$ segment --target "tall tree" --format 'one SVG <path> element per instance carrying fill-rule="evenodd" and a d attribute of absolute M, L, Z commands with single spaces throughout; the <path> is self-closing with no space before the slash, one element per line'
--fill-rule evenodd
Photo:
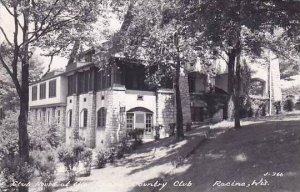
<path fill-rule="evenodd" d="M 218 54 L 221 59 L 225 53 L 228 70 L 228 93 L 229 97 L 228 104 L 228 118 L 232 119 L 234 116 L 235 122 L 235 127 L 240 128 L 240 119 L 239 114 L 240 104 L 239 99 L 240 95 L 240 60 L 242 54 L 253 55 L 259 55 L 264 45 L 262 40 L 264 36 L 264 32 L 268 32 L 272 34 L 276 28 L 281 27 L 287 30 L 295 27 L 295 21 L 299 22 L 299 12 L 292 8 L 291 4 L 299 8 L 299 4 L 294 1 L 262 1 L 230 0 L 225 2 L 218 0 L 203 0 L 196 3 L 198 6 L 194 6 L 193 10 L 198 13 L 198 21 L 203 27 L 204 36 L 211 45 L 211 49 Z M 245 33 L 245 31 L 250 31 L 250 33 Z"/>
<path fill-rule="evenodd" d="M 27 127 L 28 116 L 29 82 L 30 76 L 29 71 L 31 52 L 31 48 L 41 42 L 47 42 L 47 45 L 54 47 L 60 45 L 57 51 L 63 49 L 60 47 L 66 47 L 64 39 L 56 39 L 53 37 L 72 37 L 72 34 L 66 32 L 75 31 L 80 31 L 84 27 L 95 21 L 99 10 L 97 8 L 100 2 L 95 0 L 84 1 L 80 0 L 0 0 L 2 10 L 5 10 L 12 22 L 14 30 L 10 34 L 6 27 L 0 22 L 0 34 L 5 41 L 0 44 L 0 62 L 3 68 L 7 71 L 13 82 L 20 101 L 18 122 L 19 148 L 19 155 L 23 162 L 28 163 L 29 161 L 29 143 Z M 18 191 L 28 191 L 28 187 L 20 187 Z M 23 182 L 27 182 L 28 178 L 23 178 Z"/>

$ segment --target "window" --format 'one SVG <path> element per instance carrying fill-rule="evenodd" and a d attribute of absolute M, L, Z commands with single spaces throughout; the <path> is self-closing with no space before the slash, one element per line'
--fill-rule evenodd
<path fill-rule="evenodd" d="M 38 100 L 37 99 L 37 86 L 35 85 L 36 86 L 32 86 L 32 101 Z"/>
<path fill-rule="evenodd" d="M 106 123 L 106 109 L 102 107 L 102 108 L 99 109 L 97 113 L 97 126 L 100 127 L 105 127 Z"/>
<path fill-rule="evenodd" d="M 208 86 L 207 79 L 208 78 L 207 75 L 193 72 L 194 73 L 190 73 L 188 76 L 189 91 L 193 93 L 193 92 L 197 92 L 197 93 L 201 92 L 205 92 Z"/>
<path fill-rule="evenodd" d="M 72 110 L 70 110 L 68 111 L 68 115 L 67 116 L 68 118 L 67 121 L 68 119 L 67 124 L 68 122 L 67 126 L 70 127 L 72 126 Z"/>
<path fill-rule="evenodd" d="M 189 92 L 195 92 L 195 78 L 194 77 L 190 77 L 189 80 Z"/>
<path fill-rule="evenodd" d="M 87 123 L 88 113 L 87 109 L 83 109 L 80 114 L 80 127 L 87 127 Z"/>
<path fill-rule="evenodd" d="M 76 93 L 76 75 L 74 74 L 75 75 L 68 76 L 68 95 L 72 95 L 72 94 Z"/>
<path fill-rule="evenodd" d="M 146 114 L 146 132 L 151 132 L 152 124 L 152 114 Z"/>
<path fill-rule="evenodd" d="M 49 83 L 49 98 L 56 97 L 56 80 L 51 80 Z"/>
<path fill-rule="evenodd" d="M 86 71 L 78 73 L 79 79 L 79 93 L 86 93 L 90 90 L 92 90 L 91 77 L 91 71 L 89 70 L 90 71 Z"/>
<path fill-rule="evenodd" d="M 265 86 L 265 82 L 263 80 L 259 79 L 251 79 L 250 86 L 249 94 L 252 95 L 258 95 L 263 96 L 264 94 Z"/>
<path fill-rule="evenodd" d="M 127 113 L 126 116 L 126 123 L 127 127 L 126 125 L 127 129 L 133 129 L 134 127 L 133 128 L 134 120 L 134 113 Z"/>
<path fill-rule="evenodd" d="M 102 71 L 98 71 L 96 75 L 97 75 L 97 82 L 96 80 L 97 86 L 97 90 L 102 90 L 108 88 L 110 85 L 111 81 L 109 73 L 104 71 L 105 70 L 100 70 Z"/>
<path fill-rule="evenodd" d="M 137 98 L 137 100 L 143 100 L 143 95 L 138 95 Z"/>
<path fill-rule="evenodd" d="M 142 113 L 143 114 L 137 113 L 139 114 L 135 113 L 137 114 L 134 116 L 136 116 L 135 121 L 137 123 L 144 123 L 144 114 Z"/>
<path fill-rule="evenodd" d="M 46 97 L 46 83 L 42 83 L 41 85 L 40 83 L 40 99 L 45 99 Z"/>

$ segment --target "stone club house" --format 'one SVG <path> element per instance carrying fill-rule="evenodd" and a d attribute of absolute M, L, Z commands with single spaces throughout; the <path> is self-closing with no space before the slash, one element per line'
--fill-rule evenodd
<path fill-rule="evenodd" d="M 30 95 L 29 99 L 30 111 L 30 118 L 31 122 L 40 122 L 46 124 L 57 123 L 63 131 L 67 145 L 71 143 L 73 130 L 78 130 L 80 136 L 89 147 L 103 147 L 119 141 L 120 137 L 126 133 L 126 130 L 139 128 L 144 129 L 144 139 L 153 139 L 154 135 L 154 126 L 162 125 L 161 137 L 168 136 L 169 124 L 176 122 L 175 118 L 176 114 L 174 94 L 172 87 L 172 81 L 169 79 L 164 79 L 160 88 L 153 89 L 145 84 L 145 66 L 141 64 L 137 61 L 129 60 L 119 57 L 112 58 L 116 65 L 105 70 L 94 64 L 93 59 L 96 53 L 93 49 L 80 54 L 77 58 L 77 61 L 67 66 L 65 71 L 54 71 L 49 73 L 45 76 L 41 80 L 30 85 Z M 206 113 L 207 104 L 201 97 L 207 93 L 210 92 L 226 95 L 227 87 L 227 77 L 226 66 L 224 69 L 224 63 L 216 62 L 216 66 L 219 70 L 218 74 L 212 77 L 202 72 L 198 64 L 188 67 L 188 72 L 181 74 L 180 83 L 184 124 L 191 123 L 195 124 L 211 121 L 219 121 L 223 119 L 223 112 L 224 108 L 219 108 L 214 115 L 208 117 Z M 262 87 L 260 92 L 256 97 L 264 99 L 268 97 L 268 90 L 269 88 L 265 73 L 254 72 L 253 79 L 255 81 L 260 80 Z M 279 71 L 277 68 L 271 72 L 278 75 Z M 278 85 L 273 83 L 272 89 Z M 274 95 L 272 101 L 276 100 Z"/>

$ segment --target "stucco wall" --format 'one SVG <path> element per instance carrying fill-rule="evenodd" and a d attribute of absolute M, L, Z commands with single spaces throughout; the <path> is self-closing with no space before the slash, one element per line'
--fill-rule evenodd
<path fill-rule="evenodd" d="M 170 123 L 174 123 L 176 122 L 175 118 L 176 118 L 175 99 L 173 90 L 171 89 L 161 89 L 157 91 L 157 98 L 156 105 L 157 117 L 156 119 L 157 125 L 161 125 L 167 130 L 169 129 L 169 125 Z"/>

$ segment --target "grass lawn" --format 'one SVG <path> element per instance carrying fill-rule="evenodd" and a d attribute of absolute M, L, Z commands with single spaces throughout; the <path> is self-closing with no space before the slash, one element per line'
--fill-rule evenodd
<path fill-rule="evenodd" d="M 300 192 L 300 114 L 290 114 L 284 116 L 268 117 L 257 120 L 249 119 L 243 123 L 244 127 L 238 130 L 230 129 L 226 129 L 221 125 L 215 125 L 210 138 L 202 144 L 185 164 L 188 168 L 184 171 L 165 178 L 153 178 L 145 183 L 158 181 L 167 183 L 164 188 L 158 187 L 155 188 L 151 187 L 136 187 L 131 192 L 137 192 L 141 191 L 146 192 L 154 191 L 171 192 L 271 192 Z M 181 185 L 176 187 L 172 184 Z M 228 123 L 222 124 L 226 127 Z"/>

